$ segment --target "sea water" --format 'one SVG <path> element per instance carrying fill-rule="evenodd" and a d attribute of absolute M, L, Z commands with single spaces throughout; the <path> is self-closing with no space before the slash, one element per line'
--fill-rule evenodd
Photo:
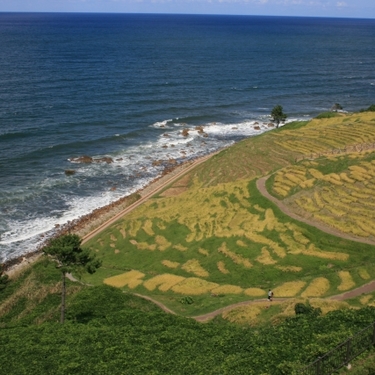
<path fill-rule="evenodd" d="M 162 173 L 164 167 L 154 161 L 174 159 L 179 163 L 217 150 L 241 139 L 267 131 L 272 108 L 279 103 L 290 120 L 311 118 L 339 102 L 347 111 L 355 111 L 375 103 L 375 20 L 277 17 L 122 14 L 72 14 L 0 13 L 0 262 L 34 250 L 42 240 L 41 235 L 53 233 L 56 224 L 60 225 L 140 189 Z M 75 158 L 83 155 L 112 158 L 113 163 L 73 163 Z M 182 133 L 183 128 L 191 129 L 186 137 Z M 66 175 L 65 170 L 74 170 L 74 175 Z M 197 129 L 202 125 L 205 138 Z"/>

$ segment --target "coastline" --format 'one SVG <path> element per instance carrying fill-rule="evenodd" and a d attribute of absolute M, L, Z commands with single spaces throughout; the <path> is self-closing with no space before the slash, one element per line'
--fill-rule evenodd
<path fill-rule="evenodd" d="M 11 277 L 19 271 L 35 261 L 42 255 L 43 248 L 48 245 L 48 241 L 54 238 L 70 233 L 79 235 L 82 239 L 82 244 L 112 223 L 141 204 L 169 184 L 219 152 L 223 150 L 222 148 L 206 155 L 194 158 L 176 165 L 172 165 L 166 166 L 161 175 L 156 178 L 144 187 L 136 192 L 121 198 L 109 204 L 94 210 L 90 213 L 82 216 L 63 225 L 57 227 L 57 232 L 43 243 L 35 250 L 24 254 L 3 263 L 2 266 L 4 273 Z"/>

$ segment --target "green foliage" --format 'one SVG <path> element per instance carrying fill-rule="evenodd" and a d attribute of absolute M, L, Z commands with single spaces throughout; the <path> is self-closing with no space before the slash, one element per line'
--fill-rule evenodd
<path fill-rule="evenodd" d="M 309 301 L 307 301 L 306 304 L 302 303 L 297 303 L 294 308 L 296 316 L 297 315 L 304 314 L 306 315 L 317 316 L 321 315 L 322 312 L 320 308 L 315 308 L 310 305 Z"/>
<path fill-rule="evenodd" d="M 48 246 L 42 249 L 44 253 L 53 257 L 58 262 L 58 266 L 61 267 L 61 272 L 66 273 L 75 270 L 84 269 L 91 274 L 95 272 L 101 265 L 101 261 L 95 258 L 95 256 L 90 253 L 89 249 L 85 249 L 81 248 L 81 240 L 79 236 L 74 234 L 68 234 L 51 240 Z"/>
<path fill-rule="evenodd" d="M 346 310 L 329 313 L 325 316 L 302 315 L 286 319 L 281 325 L 247 329 L 229 324 L 212 323 L 202 324 L 193 320 L 167 314 L 152 307 L 147 307 L 148 302 L 106 286 L 95 288 L 87 288 L 74 296 L 69 305 L 70 320 L 64 326 L 54 323 L 45 323 L 39 326 L 13 326 L 0 330 L 0 342 L 2 346 L 0 357 L 2 372 L 10 374 L 92 374 L 172 374 L 206 374 L 295 375 L 302 368 L 375 320 L 375 309 Z"/>
<path fill-rule="evenodd" d="M 305 126 L 310 122 L 308 121 L 294 121 L 289 123 L 288 123 L 283 126 L 284 129 L 293 130 L 299 129 Z"/>
<path fill-rule="evenodd" d="M 375 373 L 375 357 L 374 348 L 370 353 L 366 352 L 359 357 L 359 358 L 352 361 L 351 362 L 351 368 L 349 371 L 345 366 L 338 374 L 343 375 L 349 373 L 352 375 L 374 375 Z"/>
<path fill-rule="evenodd" d="M 187 304 L 189 305 L 194 303 L 194 301 L 192 297 L 188 296 L 185 296 L 181 298 L 180 301 L 181 304 Z"/>
<path fill-rule="evenodd" d="M 94 287 L 89 287 L 84 289 L 72 297 L 68 304 L 67 320 L 86 324 L 92 321 L 99 321 L 103 320 L 108 324 L 108 316 L 119 313 L 126 309 L 130 311 L 147 312 L 159 311 L 159 308 L 155 305 L 147 301 L 123 292 L 117 288 L 105 285 Z"/>
<path fill-rule="evenodd" d="M 338 157 L 334 160 L 327 158 L 323 157 L 316 160 L 316 164 L 314 168 L 325 174 L 347 172 L 349 167 L 354 165 L 354 166 L 358 165 L 358 160 L 352 158 L 346 155 L 343 155 Z M 360 160 L 363 162 L 370 162 L 375 159 L 375 154 L 371 153 L 365 156 Z"/>
<path fill-rule="evenodd" d="M 278 127 L 279 127 L 279 123 L 285 121 L 287 117 L 288 116 L 284 113 L 283 112 L 283 108 L 281 105 L 277 105 L 272 109 L 271 114 L 272 120 L 276 122 L 277 126 Z"/>
<path fill-rule="evenodd" d="M 375 112 L 375 104 L 370 105 L 367 109 L 363 109 L 359 112 Z"/>
<path fill-rule="evenodd" d="M 62 273 L 63 277 L 61 299 L 61 315 L 60 322 L 64 324 L 65 316 L 66 275 L 65 274 L 74 270 L 79 273 L 84 270 L 91 274 L 95 273 L 96 271 L 102 264 L 100 260 L 96 259 L 95 255 L 92 255 L 89 249 L 81 249 L 81 240 L 79 236 L 74 234 L 68 234 L 51 240 L 47 247 L 43 248 L 43 252 L 47 255 L 51 256 L 56 262 Z"/>
<path fill-rule="evenodd" d="M 332 118 L 340 116 L 340 114 L 336 112 L 324 112 L 320 114 L 315 117 L 317 119 L 321 119 Z"/>

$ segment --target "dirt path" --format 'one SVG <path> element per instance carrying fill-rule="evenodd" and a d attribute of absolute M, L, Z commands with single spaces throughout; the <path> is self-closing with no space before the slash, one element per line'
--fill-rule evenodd
<path fill-rule="evenodd" d="M 269 194 L 267 190 L 265 185 L 267 180 L 270 176 L 266 176 L 257 180 L 256 185 L 260 193 L 266 198 L 276 204 L 281 211 L 294 219 L 307 224 L 327 233 L 342 238 L 357 242 L 366 243 L 366 244 L 375 245 L 375 241 L 365 238 L 355 237 L 324 225 L 324 224 L 319 223 L 300 216 L 291 211 L 291 209 L 279 200 L 273 196 Z"/>
<path fill-rule="evenodd" d="M 236 303 L 216 310 L 206 314 L 190 317 L 199 322 L 206 322 L 223 313 L 224 312 L 229 311 L 235 308 L 242 306 L 256 305 L 257 304 L 268 302 L 269 301 L 265 298 L 262 299 L 252 300 Z M 375 291 L 375 280 L 368 283 L 352 290 L 338 295 L 328 297 L 324 298 L 327 300 L 344 301 L 346 300 L 357 297 L 365 293 L 369 293 Z M 139 297 L 143 298 L 152 302 L 159 306 L 163 311 L 176 315 L 177 314 L 160 302 L 150 297 L 139 294 L 133 294 Z M 294 298 L 274 298 L 274 300 L 270 303 L 274 304 L 278 304 L 285 301 L 291 300 Z"/>
<path fill-rule="evenodd" d="M 350 240 L 375 245 L 375 242 L 369 240 L 351 236 L 307 219 L 301 217 L 292 212 L 287 206 L 277 199 L 269 194 L 266 188 L 265 184 L 269 176 L 265 176 L 257 180 L 257 188 L 262 195 L 277 205 L 282 212 L 295 219 L 317 228 L 327 233 Z M 230 305 L 202 315 L 191 317 L 199 322 L 205 322 L 210 320 L 226 311 L 228 311 L 240 306 L 247 306 L 267 302 L 267 299 L 260 299 L 256 300 L 245 301 Z M 362 286 L 338 295 L 328 297 L 325 299 L 330 300 L 342 301 L 360 296 L 361 295 L 375 291 L 375 281 L 372 281 Z M 150 297 L 137 294 L 138 297 L 144 298 L 158 305 L 164 311 L 175 314 L 175 313 L 161 303 Z M 272 303 L 280 303 L 291 299 L 287 298 L 275 298 Z"/>

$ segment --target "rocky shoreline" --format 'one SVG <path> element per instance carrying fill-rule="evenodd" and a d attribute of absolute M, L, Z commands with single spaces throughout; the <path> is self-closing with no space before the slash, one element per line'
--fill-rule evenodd
<path fill-rule="evenodd" d="M 63 225 L 55 225 L 56 230 L 55 234 L 47 239 L 35 250 L 4 262 L 2 266 L 3 271 L 10 276 L 17 269 L 27 265 L 38 259 L 41 254 L 44 247 L 47 246 L 49 241 L 54 238 L 70 233 L 77 234 L 81 237 L 86 235 L 112 217 L 154 190 L 155 185 L 163 184 L 163 180 L 169 180 L 171 174 L 179 171 L 183 171 L 186 167 L 190 166 L 193 160 L 189 160 L 180 164 L 167 162 L 161 175 L 153 180 L 143 188 L 127 196 L 121 198 L 105 206 L 96 209 L 90 213 L 82 216 Z M 197 157 L 195 161 L 206 157 L 201 158 Z"/>

